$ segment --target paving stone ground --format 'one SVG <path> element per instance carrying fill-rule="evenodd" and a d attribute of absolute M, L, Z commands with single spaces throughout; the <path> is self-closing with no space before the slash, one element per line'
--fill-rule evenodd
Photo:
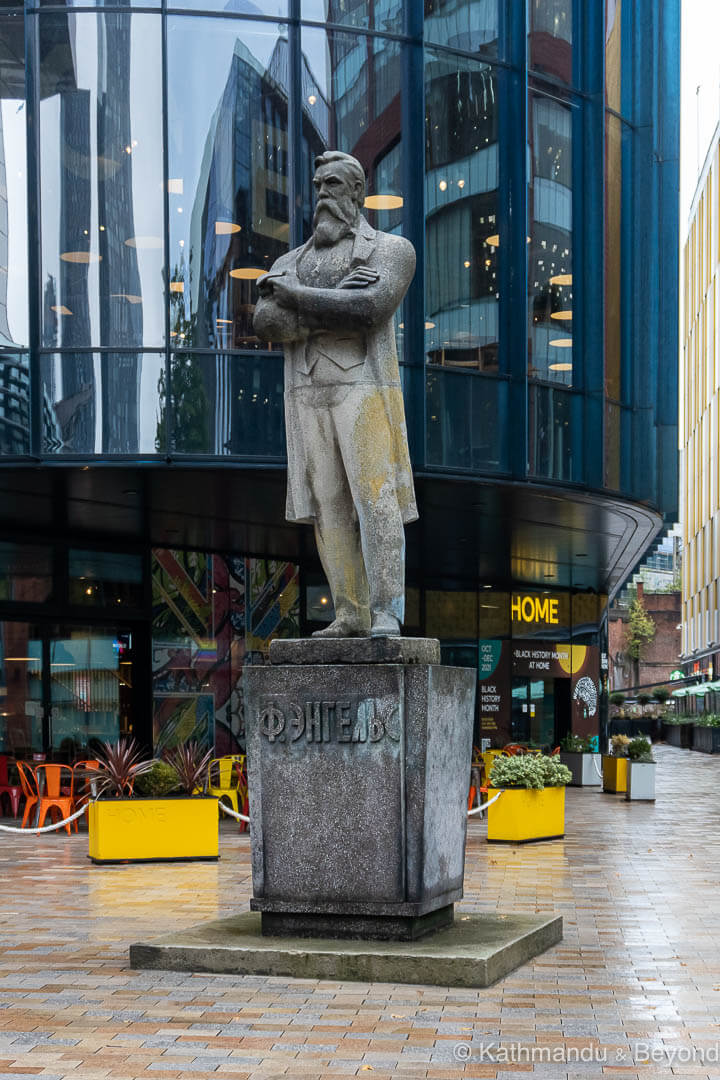
<path fill-rule="evenodd" d="M 226 1077 L 232 1080 L 371 1077 L 375 1080 L 450 1080 L 454 1078 L 591 1078 L 720 1077 L 720 759 L 660 745 L 656 804 L 633 804 L 595 789 L 568 789 L 566 840 L 517 847 L 486 844 L 484 824 L 474 821 L 469 828 L 465 897 L 460 911 L 560 912 L 565 918 L 565 941 L 495 986 L 484 990 L 132 971 L 126 955 L 130 943 L 245 909 L 250 892 L 249 840 L 232 826 L 223 825 L 220 863 L 95 867 L 87 861 L 87 836 L 0 834 L 0 1078 L 164 1078 Z"/>

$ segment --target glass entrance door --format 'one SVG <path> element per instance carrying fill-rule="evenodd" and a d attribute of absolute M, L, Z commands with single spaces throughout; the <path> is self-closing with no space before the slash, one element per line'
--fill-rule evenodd
<path fill-rule="evenodd" d="M 511 721 L 512 741 L 522 743 L 526 743 L 534 747 L 550 747 L 555 745 L 555 679 L 535 679 L 515 677 L 512 681 L 512 704 Z"/>

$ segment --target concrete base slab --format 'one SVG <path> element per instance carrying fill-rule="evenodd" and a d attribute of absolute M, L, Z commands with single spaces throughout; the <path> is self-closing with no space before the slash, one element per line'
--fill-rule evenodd
<path fill-rule="evenodd" d="M 131 945 L 129 962 L 132 968 L 323 979 L 338 981 L 383 982 L 477 988 L 488 986 L 562 940 L 562 917 L 457 913 L 454 925 L 416 942 L 362 941 L 263 937 L 259 912 L 249 912 L 226 919 L 205 923 L 149 942 Z"/>

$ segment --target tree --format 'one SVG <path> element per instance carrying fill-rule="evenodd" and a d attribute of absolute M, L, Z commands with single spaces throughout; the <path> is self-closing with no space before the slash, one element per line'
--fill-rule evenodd
<path fill-rule="evenodd" d="M 614 692 L 610 694 L 609 700 L 611 705 L 621 708 L 625 703 L 626 697 L 623 693 L 619 692 Z"/>
<path fill-rule="evenodd" d="M 645 608 L 642 598 L 635 596 L 631 603 L 629 611 L 629 620 L 626 632 L 626 649 L 631 658 L 636 662 L 640 659 L 643 649 L 654 639 L 656 628 L 654 621 Z"/>
<path fill-rule="evenodd" d="M 171 356 L 171 371 L 173 422 L 173 438 L 170 450 L 177 448 L 184 452 L 208 452 L 209 404 L 200 368 L 195 357 L 191 354 L 177 353 Z M 159 452 L 165 452 L 167 445 L 166 427 L 167 409 L 167 390 L 164 369 L 159 378 L 158 395 L 161 408 L 156 431 L 156 447 Z"/>
<path fill-rule="evenodd" d="M 652 697 L 658 704 L 663 705 L 669 700 L 670 695 L 670 691 L 663 687 L 657 687 L 652 692 Z"/>
<path fill-rule="evenodd" d="M 642 692 L 637 694 L 637 701 L 641 708 L 641 715 L 645 716 L 644 715 L 644 709 L 652 700 L 652 695 L 646 692 Z"/>

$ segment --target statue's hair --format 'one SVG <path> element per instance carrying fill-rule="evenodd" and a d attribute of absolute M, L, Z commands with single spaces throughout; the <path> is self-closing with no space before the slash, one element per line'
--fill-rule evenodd
<path fill-rule="evenodd" d="M 362 164 L 354 157 L 341 151 L 333 150 L 329 150 L 317 156 L 314 163 L 316 169 L 324 165 L 336 162 L 344 167 L 354 180 L 361 183 L 363 188 L 363 198 L 360 202 L 364 201 L 364 193 L 366 181 L 366 176 Z"/>

